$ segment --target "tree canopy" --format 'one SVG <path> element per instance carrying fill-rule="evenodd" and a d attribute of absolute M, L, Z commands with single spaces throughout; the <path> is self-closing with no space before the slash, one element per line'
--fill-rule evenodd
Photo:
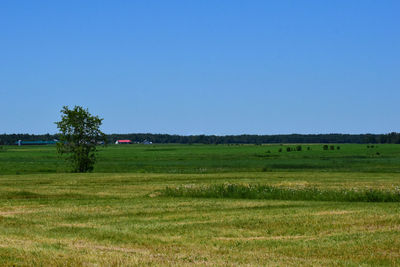
<path fill-rule="evenodd" d="M 69 109 L 68 106 L 64 106 L 60 113 L 62 113 L 61 120 L 56 124 L 60 132 L 58 135 L 60 141 L 57 145 L 57 149 L 60 154 L 68 154 L 67 158 L 72 165 L 73 172 L 87 172 L 93 170 L 96 159 L 96 146 L 99 144 L 104 143 L 105 139 L 105 134 L 100 129 L 103 120 L 97 116 L 91 115 L 88 110 L 80 106 L 76 106 L 72 109 Z"/>

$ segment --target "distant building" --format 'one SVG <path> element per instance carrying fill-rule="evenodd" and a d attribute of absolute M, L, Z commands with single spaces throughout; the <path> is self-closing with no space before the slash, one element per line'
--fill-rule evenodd
<path fill-rule="evenodd" d="M 48 141 L 27 141 L 19 140 L 14 143 L 19 146 L 24 145 L 50 145 L 55 144 L 59 141 L 58 140 Z"/>
<path fill-rule="evenodd" d="M 132 141 L 130 140 L 118 140 L 114 143 L 117 144 L 132 144 Z"/>
<path fill-rule="evenodd" d="M 144 140 L 142 143 L 147 145 L 152 144 L 152 142 L 147 140 Z"/>

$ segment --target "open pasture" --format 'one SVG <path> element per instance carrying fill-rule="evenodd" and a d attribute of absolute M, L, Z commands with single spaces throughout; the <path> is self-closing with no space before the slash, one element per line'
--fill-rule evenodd
<path fill-rule="evenodd" d="M 323 145 L 302 145 L 302 151 L 286 152 L 286 147 L 296 147 L 296 145 L 244 145 L 240 146 L 204 145 L 134 145 L 130 146 L 109 146 L 99 151 L 99 161 L 94 173 L 86 174 L 68 173 L 63 161 L 56 155 L 54 147 L 6 147 L 0 154 L 0 265 L 100 266 L 155 265 L 212 265 L 333 266 L 395 266 L 400 264 L 400 202 L 367 202 L 253 199 L 216 197 L 174 197 L 162 195 L 166 187 L 219 185 L 224 183 L 269 185 L 278 188 L 318 188 L 322 190 L 354 189 L 395 190 L 400 186 L 400 145 L 380 145 L 369 148 L 365 145 L 340 145 L 340 150 L 323 150 Z"/>
<path fill-rule="evenodd" d="M 105 148 L 99 147 L 99 157 L 94 172 L 105 173 L 137 172 L 152 173 L 205 173 L 238 172 L 305 171 L 318 171 L 373 172 L 377 173 L 388 172 L 400 172 L 400 145 L 388 145 L 384 144 L 372 145 L 342 144 L 338 145 L 332 144 L 328 145 L 328 150 L 323 150 L 323 144 L 301 145 L 302 151 L 294 151 L 298 145 L 186 145 L 166 144 L 164 145 L 111 145 Z M 63 173 L 69 171 L 64 159 L 58 156 L 54 146 L 6 146 L 0 152 L 0 174 L 54 173 Z M 329 150 L 332 145 L 335 150 Z M 286 152 L 289 147 L 292 151 Z"/>

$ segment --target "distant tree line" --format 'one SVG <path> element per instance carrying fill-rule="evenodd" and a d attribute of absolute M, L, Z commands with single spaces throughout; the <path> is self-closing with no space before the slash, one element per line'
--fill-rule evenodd
<path fill-rule="evenodd" d="M 188 136 L 164 134 L 136 133 L 134 134 L 109 134 L 105 136 L 108 143 L 113 143 L 117 140 L 122 139 L 128 139 L 134 142 L 142 142 L 145 140 L 155 143 L 169 143 L 192 144 L 252 144 L 275 143 L 343 143 L 376 144 L 382 144 L 386 143 L 395 144 L 400 144 L 400 133 L 393 132 L 388 134 L 299 134 L 277 135 L 228 135 L 224 136 L 208 135 L 192 135 Z M 48 141 L 60 138 L 58 135 L 45 134 L 41 135 L 21 134 L 2 134 L 0 137 L 0 145 L 10 145 L 15 144 L 18 140 L 29 141 L 40 141 L 38 140 Z"/>
<path fill-rule="evenodd" d="M 29 141 L 51 141 L 55 139 L 57 139 L 57 135 L 45 134 L 38 135 L 28 134 L 0 134 L 0 145 L 11 145 L 15 144 L 18 140 Z"/>

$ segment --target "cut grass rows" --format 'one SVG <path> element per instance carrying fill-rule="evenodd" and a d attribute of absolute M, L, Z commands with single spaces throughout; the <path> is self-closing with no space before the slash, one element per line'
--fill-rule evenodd
<path fill-rule="evenodd" d="M 160 145 L 133 145 L 129 146 L 112 146 L 102 149 L 94 173 L 86 174 L 64 173 L 68 169 L 55 152 L 55 147 L 9 147 L 5 153 L 0 153 L 0 266 L 260 266 L 400 266 L 400 202 L 382 202 L 397 201 L 400 184 L 400 145 L 379 145 L 379 148 L 367 149 L 365 145 L 341 145 L 340 151 L 323 151 L 321 145 L 310 145 L 310 150 L 286 152 L 278 152 L 286 146 Z M 194 197 L 192 192 L 186 197 L 164 196 L 165 187 L 198 190 L 208 196 Z M 312 201 L 323 197 L 337 201 Z M 268 193 L 271 200 L 264 197 Z"/>
<path fill-rule="evenodd" d="M 395 266 L 400 264 L 400 222 L 399 203 L 298 201 L 253 199 L 213 198 L 191 198 L 157 196 L 153 193 L 162 190 L 167 186 L 176 187 L 182 184 L 195 184 L 200 185 L 232 181 L 236 184 L 269 184 L 278 187 L 317 187 L 323 189 L 354 188 L 394 189 L 399 183 L 397 174 L 380 174 L 380 181 L 377 185 L 373 174 L 351 173 L 274 173 L 260 173 L 202 174 L 49 174 L 0 176 L 0 266 L 7 266 L 206 266 L 311 266 Z"/>

